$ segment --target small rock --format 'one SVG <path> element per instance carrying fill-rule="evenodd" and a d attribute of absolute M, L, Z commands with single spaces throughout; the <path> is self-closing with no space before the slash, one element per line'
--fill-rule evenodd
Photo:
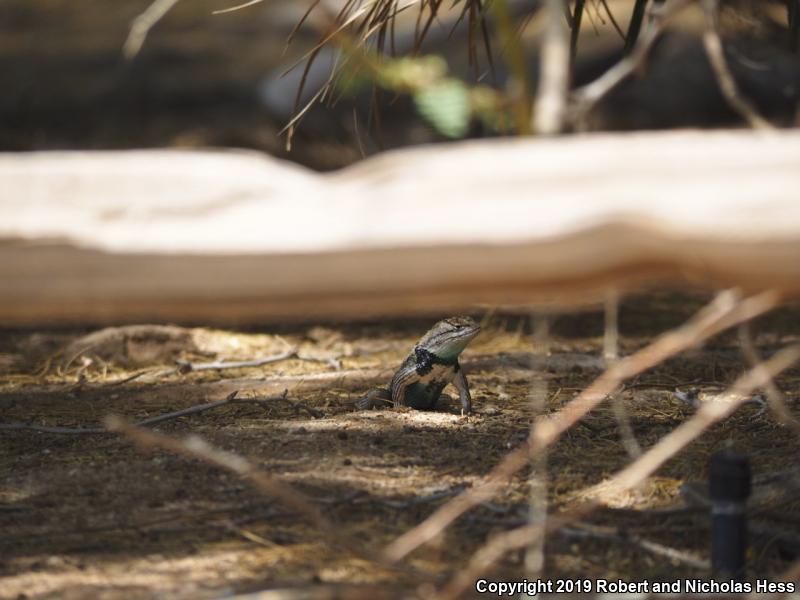
<path fill-rule="evenodd" d="M 67 562 L 65 558 L 61 556 L 50 556 L 45 560 L 45 564 L 49 567 L 63 567 L 67 565 Z"/>

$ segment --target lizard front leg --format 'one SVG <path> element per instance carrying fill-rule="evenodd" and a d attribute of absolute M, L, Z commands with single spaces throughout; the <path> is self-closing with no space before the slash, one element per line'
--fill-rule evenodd
<path fill-rule="evenodd" d="M 463 372 L 457 362 L 456 366 L 457 370 L 453 379 L 453 383 L 458 390 L 460 399 L 462 406 L 462 415 L 471 413 L 471 397 L 467 380 Z"/>

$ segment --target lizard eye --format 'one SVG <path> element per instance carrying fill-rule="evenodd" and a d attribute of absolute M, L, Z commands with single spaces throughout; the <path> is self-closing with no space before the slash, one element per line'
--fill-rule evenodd
<path fill-rule="evenodd" d="M 455 318 L 446 320 L 446 322 L 453 330 L 457 330 L 469 328 L 471 325 L 471 319 L 462 317 Z"/>

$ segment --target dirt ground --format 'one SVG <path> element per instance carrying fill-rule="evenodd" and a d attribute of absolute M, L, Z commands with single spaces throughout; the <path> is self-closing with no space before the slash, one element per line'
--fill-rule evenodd
<path fill-rule="evenodd" d="M 546 410 L 553 413 L 600 374 L 603 337 L 601 311 L 551 317 L 547 348 L 533 345 L 529 318 L 494 313 L 482 315 L 483 330 L 466 351 L 463 364 L 473 391 L 475 414 L 464 419 L 455 405 L 432 411 L 354 410 L 352 402 L 372 386 L 383 384 L 432 320 L 269 327 L 235 331 L 165 328 L 98 334 L 90 331 L 4 331 L 0 337 L 0 411 L 3 423 L 20 422 L 44 426 L 94 427 L 111 412 L 134 421 L 224 398 L 234 390 L 246 401 L 158 424 L 155 430 L 170 435 L 196 434 L 220 448 L 248 457 L 259 467 L 308 495 L 329 520 L 373 554 L 463 489 L 474 484 L 525 438 L 531 418 L 531 389 L 546 390 Z M 488 537 L 523 522 L 527 509 L 528 474 L 519 474 L 494 500 L 467 514 L 432 544 L 414 553 L 400 570 L 381 568 L 329 543 L 298 511 L 259 494 L 232 474 L 162 451 L 142 452 L 117 434 L 56 434 L 27 431 L 0 431 L 0 598 L 201 598 L 266 589 L 299 589 L 319 597 L 395 597 L 403 593 L 424 596 L 461 569 Z M 552 578 L 620 578 L 631 581 L 711 576 L 698 562 L 709 558 L 709 524 L 706 513 L 685 507 L 681 485 L 704 480 L 710 454 L 729 447 L 749 455 L 756 480 L 796 464 L 797 436 L 757 404 L 747 405 L 664 466 L 640 489 L 547 541 L 546 574 Z M 720 392 L 746 369 L 734 331 L 628 382 L 621 399 L 637 443 L 647 448 L 695 412 L 674 391 Z M 581 499 L 581 491 L 630 462 L 613 406 L 608 402 L 567 433 L 547 454 L 549 510 L 561 509 Z M 799 506 L 793 495 L 758 506 L 748 568 L 749 577 L 776 577 L 800 552 Z M 628 354 L 690 316 L 707 298 L 664 291 L 630 298 L 621 305 L 621 351 Z M 800 336 L 796 306 L 765 317 L 755 327 L 760 351 L 766 356 Z M 176 373 L 174 361 L 246 360 L 276 354 L 297 347 L 300 356 L 254 368 Z M 800 371 L 794 369 L 777 380 L 793 413 L 800 417 Z M 523 578 L 523 554 L 513 553 L 491 572 L 494 578 Z M 682 553 L 671 559 L 629 542 L 632 535 Z"/>

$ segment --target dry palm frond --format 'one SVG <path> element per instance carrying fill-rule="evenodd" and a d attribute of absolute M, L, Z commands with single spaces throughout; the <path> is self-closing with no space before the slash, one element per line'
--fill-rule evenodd
<path fill-rule="evenodd" d="M 393 56 L 405 52 L 417 55 L 433 23 L 439 19 L 444 0 L 346 0 L 337 12 L 329 11 L 320 0 L 314 0 L 289 36 L 289 43 L 301 26 L 306 23 L 313 12 L 322 13 L 325 22 L 324 31 L 316 45 L 289 69 L 299 68 L 302 63 L 303 74 L 296 93 L 295 116 L 287 127 L 291 133 L 292 128 L 313 103 L 327 98 L 332 101 L 331 88 L 336 82 L 342 66 L 349 62 L 347 58 L 338 61 L 323 89 L 315 92 L 305 106 L 300 105 L 306 89 L 308 74 L 323 47 L 332 44 L 344 46 L 348 56 L 358 52 L 370 55 L 355 60 L 360 67 L 366 62 L 379 61 L 381 56 Z M 456 0 L 452 5 L 458 12 L 453 21 L 452 32 L 460 23 L 467 22 L 467 47 L 471 64 L 477 77 L 479 76 L 478 45 L 482 45 L 491 71 L 495 72 L 487 16 L 490 3 L 483 0 Z M 412 43 L 408 49 L 397 49 L 395 31 L 396 18 L 399 14 L 414 7 L 418 10 Z M 378 122 L 377 105 L 372 103 L 373 121 Z"/>

